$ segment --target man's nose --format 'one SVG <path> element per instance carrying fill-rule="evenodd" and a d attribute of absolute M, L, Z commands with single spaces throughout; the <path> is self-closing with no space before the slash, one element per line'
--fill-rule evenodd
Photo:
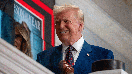
<path fill-rule="evenodd" d="M 60 27 L 62 30 L 65 26 L 65 22 L 62 20 L 60 23 Z"/>

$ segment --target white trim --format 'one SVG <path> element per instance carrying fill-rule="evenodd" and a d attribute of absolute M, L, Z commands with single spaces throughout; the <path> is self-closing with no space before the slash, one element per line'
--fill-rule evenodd
<path fill-rule="evenodd" d="M 97 71 L 89 74 L 129 74 L 127 72 L 122 69 L 117 69 L 113 70 L 109 70 Z"/>

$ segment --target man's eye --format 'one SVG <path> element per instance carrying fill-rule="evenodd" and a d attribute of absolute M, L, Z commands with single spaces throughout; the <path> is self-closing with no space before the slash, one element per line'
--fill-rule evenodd
<path fill-rule="evenodd" d="M 63 21 L 67 24 L 70 24 L 72 22 L 69 20 L 65 20 Z"/>
<path fill-rule="evenodd" d="M 69 22 L 67 21 L 69 20 L 64 20 L 65 23 Z"/>
<path fill-rule="evenodd" d="M 67 24 L 68 24 L 72 21 L 66 20 L 58 20 L 54 23 L 57 25 L 60 25 L 62 21 Z"/>

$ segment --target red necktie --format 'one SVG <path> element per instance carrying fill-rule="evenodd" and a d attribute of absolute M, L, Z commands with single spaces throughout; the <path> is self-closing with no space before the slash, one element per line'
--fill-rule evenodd
<path fill-rule="evenodd" d="M 66 50 L 67 54 L 66 52 L 66 59 L 65 57 L 66 62 L 70 65 L 69 66 L 73 67 L 74 65 L 74 60 L 73 55 L 71 51 L 75 50 L 74 49 L 74 47 L 70 45 Z"/>

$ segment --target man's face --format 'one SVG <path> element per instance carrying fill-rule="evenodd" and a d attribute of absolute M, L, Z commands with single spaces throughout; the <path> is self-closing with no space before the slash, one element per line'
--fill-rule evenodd
<path fill-rule="evenodd" d="M 79 19 L 78 21 L 79 18 L 75 17 L 78 15 L 75 14 L 76 12 L 72 10 L 66 10 L 58 14 L 57 15 L 55 20 L 56 20 L 55 24 L 57 24 L 55 26 L 57 35 L 61 42 L 65 44 L 66 45 L 71 45 L 77 41 L 81 36 L 81 32 L 83 28 L 83 24 L 79 23 Z"/>
<path fill-rule="evenodd" d="M 16 48 L 20 50 L 21 48 L 22 38 L 23 38 L 19 31 L 17 30 L 15 30 L 15 41 L 14 46 L 16 46 Z"/>

